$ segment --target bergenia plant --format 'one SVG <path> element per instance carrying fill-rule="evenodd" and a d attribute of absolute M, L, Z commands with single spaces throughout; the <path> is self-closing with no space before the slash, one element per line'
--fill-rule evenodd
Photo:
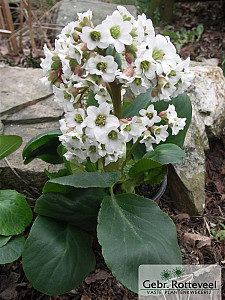
<path fill-rule="evenodd" d="M 191 118 L 191 105 L 188 97 L 183 92 L 191 83 L 193 76 L 189 71 L 189 59 L 182 60 L 168 37 L 155 33 L 151 20 L 143 14 L 136 19 L 121 5 L 117 9 L 100 24 L 95 27 L 92 22 L 92 12 L 79 13 L 76 21 L 70 23 L 64 28 L 55 41 L 55 50 L 51 51 L 44 45 L 45 58 L 41 64 L 45 77 L 41 80 L 53 90 L 55 102 L 64 110 L 64 116 L 60 121 L 60 130 L 42 134 L 29 142 L 25 148 L 23 154 L 26 164 L 36 157 L 51 163 L 65 163 L 64 169 L 52 174 L 46 171 L 50 179 L 44 186 L 43 194 L 36 202 L 35 211 L 38 215 L 33 225 L 25 245 L 23 256 L 23 264 L 26 275 L 35 288 L 49 295 L 62 294 L 78 286 L 93 269 L 95 265 L 95 258 L 92 248 L 93 240 L 100 243 L 106 263 L 114 276 L 131 290 L 137 292 L 138 288 L 138 267 L 142 264 L 181 264 L 181 256 L 174 225 L 171 219 L 151 200 L 136 194 L 136 188 L 144 184 L 153 186 L 159 183 L 167 176 L 167 164 L 181 161 L 185 154 L 181 149 Z M 127 94 L 134 94 L 133 100 Z"/>

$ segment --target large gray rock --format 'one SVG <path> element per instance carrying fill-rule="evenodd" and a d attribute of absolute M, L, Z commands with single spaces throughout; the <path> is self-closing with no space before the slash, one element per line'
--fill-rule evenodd
<path fill-rule="evenodd" d="M 59 128 L 58 122 L 63 112 L 53 100 L 53 96 L 48 90 L 40 81 L 43 74 L 41 69 L 28 69 L 5 66 L 0 68 L 1 85 L 0 86 L 0 134 L 11 135 L 20 135 L 23 139 L 23 145 L 15 152 L 7 157 L 8 164 L 5 159 L 0 161 L 0 188 L 7 189 L 7 188 L 19 190 L 22 193 L 24 189 L 33 190 L 38 189 L 40 190 L 47 178 L 44 172 L 44 169 L 50 170 L 51 165 L 44 162 L 42 160 L 36 159 L 26 165 L 23 164 L 22 151 L 26 143 L 32 138 L 44 132 Z M 14 174 L 13 170 L 28 184 L 26 184 Z"/>
<path fill-rule="evenodd" d="M 69 22 L 74 21 L 78 18 L 77 13 L 81 12 L 86 12 L 89 8 L 92 10 L 93 16 L 92 20 L 95 26 L 101 23 L 106 17 L 108 15 L 112 14 L 113 12 L 117 7 L 117 5 L 112 3 L 105 3 L 98 1 L 82 0 L 84 1 L 70 0 L 64 0 L 66 1 L 61 1 L 58 6 L 58 9 L 55 16 L 55 22 L 58 26 L 62 26 L 63 27 L 69 23 Z M 135 6 L 131 5 L 124 5 L 135 18 L 137 14 L 137 10 Z"/>
<path fill-rule="evenodd" d="M 170 169 L 169 178 L 169 182 L 172 193 L 171 195 L 175 204 L 179 209 L 192 215 L 197 214 L 201 214 L 204 208 L 205 202 L 205 153 L 209 148 L 208 140 L 215 137 L 219 138 L 221 135 L 224 128 L 225 118 L 225 79 L 221 69 L 213 64 L 213 60 L 209 60 L 209 66 L 206 61 L 196 64 L 190 68 L 195 73 L 195 78 L 191 86 L 188 91 L 192 104 L 193 110 L 193 114 L 192 121 L 185 140 L 184 149 L 186 153 L 186 156 L 183 162 L 175 164 Z"/>

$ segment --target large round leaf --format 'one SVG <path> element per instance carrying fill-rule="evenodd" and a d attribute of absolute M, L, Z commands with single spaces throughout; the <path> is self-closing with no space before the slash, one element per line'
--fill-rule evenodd
<path fill-rule="evenodd" d="M 42 216 L 46 216 L 67 222 L 68 223 L 76 226 L 84 230 L 90 231 L 92 232 L 96 230 L 97 218 L 101 202 L 105 195 L 103 189 L 97 188 L 91 188 L 87 189 L 73 189 L 72 192 L 63 195 L 60 193 L 48 193 L 44 194 L 37 200 L 35 208 L 35 212 Z"/>
<path fill-rule="evenodd" d="M 13 236 L 0 236 L 0 248 L 4 246 L 11 238 Z"/>
<path fill-rule="evenodd" d="M 170 218 L 151 200 L 134 194 L 121 194 L 110 197 L 106 196 L 103 200 L 99 215 L 99 223 L 97 229 L 99 242 L 102 246 L 103 255 L 108 266 L 116 278 L 132 291 L 138 292 L 138 267 L 142 264 L 181 264 L 181 255 L 177 240 L 176 229 L 174 224 Z"/>
<path fill-rule="evenodd" d="M 22 253 L 25 241 L 25 240 L 23 236 L 17 236 L 13 238 L 10 241 L 0 248 L 0 264 L 4 264 L 13 262 L 14 261 L 20 257 Z"/>
<path fill-rule="evenodd" d="M 22 153 L 24 160 L 24 164 L 28 164 L 30 162 L 35 158 L 39 158 L 49 163 L 56 164 L 63 163 L 63 160 L 59 155 L 57 151 L 58 146 L 60 145 L 60 140 L 59 142 L 58 136 L 62 134 L 60 130 L 53 130 L 55 131 L 46 132 L 39 135 L 33 138 L 28 142 L 24 148 Z"/>
<path fill-rule="evenodd" d="M 162 144 L 157 146 L 154 151 L 147 152 L 144 156 L 144 159 L 150 159 L 154 161 L 158 162 L 162 164 L 176 163 L 182 161 L 186 154 L 185 153 L 182 149 L 175 144 L 171 144 L 170 143 L 166 144 Z"/>
<path fill-rule="evenodd" d="M 16 191 L 12 190 L 0 190 L 0 235 L 16 235 L 22 233 L 32 220 L 32 212 L 24 197 Z"/>
<path fill-rule="evenodd" d="M 91 249 L 92 237 L 88 233 L 68 224 L 44 217 L 38 216 L 33 225 L 25 244 L 23 255 L 23 268 L 28 279 L 36 289 L 48 295 L 58 295 L 67 292 L 81 284 L 81 283 L 95 266 L 95 257 Z"/>
<path fill-rule="evenodd" d="M 22 139 L 20 136 L 12 135 L 0 135 L 0 160 L 17 150 L 21 145 L 22 143 Z"/>
<path fill-rule="evenodd" d="M 61 177 L 53 179 L 48 182 L 53 183 L 54 183 L 62 185 L 71 186 L 78 188 L 100 187 L 110 187 L 116 183 L 120 178 L 122 174 L 118 171 L 110 171 L 108 172 L 102 172 L 104 173 L 96 172 L 87 172 Z"/>

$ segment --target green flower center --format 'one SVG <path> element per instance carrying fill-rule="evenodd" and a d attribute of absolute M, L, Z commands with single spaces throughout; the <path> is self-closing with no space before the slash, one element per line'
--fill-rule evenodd
<path fill-rule="evenodd" d="M 131 131 L 131 126 L 129 125 L 128 124 L 125 128 L 126 131 Z"/>
<path fill-rule="evenodd" d="M 145 61 L 147 60 L 143 61 L 142 61 L 140 65 L 142 70 L 148 71 L 147 70 L 149 69 L 149 61 Z"/>
<path fill-rule="evenodd" d="M 89 151 L 93 153 L 96 152 L 96 147 L 97 146 L 93 145 L 89 147 Z"/>
<path fill-rule="evenodd" d="M 102 115 L 98 115 L 95 121 L 95 124 L 98 126 L 104 126 L 106 122 L 106 116 Z"/>
<path fill-rule="evenodd" d="M 64 99 L 70 100 L 71 99 L 71 95 L 69 94 L 64 91 Z"/>
<path fill-rule="evenodd" d="M 152 119 L 154 115 L 153 113 L 148 113 L 147 111 L 146 116 L 150 119 Z"/>
<path fill-rule="evenodd" d="M 164 88 L 169 88 L 170 86 L 169 82 L 165 84 Z"/>
<path fill-rule="evenodd" d="M 162 50 L 154 49 L 152 55 L 153 59 L 156 60 L 161 60 L 165 54 L 164 54 Z"/>
<path fill-rule="evenodd" d="M 94 41 L 99 41 L 101 37 L 101 33 L 97 31 L 92 31 L 90 34 L 91 39 Z"/>
<path fill-rule="evenodd" d="M 174 70 L 172 70 L 169 74 L 168 76 L 171 77 L 172 76 L 176 76 L 176 71 Z"/>
<path fill-rule="evenodd" d="M 107 64 L 103 62 L 99 62 L 97 65 L 97 69 L 103 71 L 104 72 L 107 68 Z"/>
<path fill-rule="evenodd" d="M 159 127 L 157 130 L 156 128 L 155 134 L 158 135 L 160 134 L 161 130 Z"/>
<path fill-rule="evenodd" d="M 141 78 L 135 78 L 135 80 L 134 81 L 137 86 L 141 85 Z"/>
<path fill-rule="evenodd" d="M 83 121 L 83 119 L 81 115 L 80 114 L 76 114 L 74 120 L 78 123 L 82 123 Z"/>
<path fill-rule="evenodd" d="M 119 37 L 120 33 L 120 26 L 118 25 L 116 25 L 110 28 L 110 30 L 111 36 L 115 39 L 117 39 Z"/>
<path fill-rule="evenodd" d="M 116 140 L 117 138 L 117 132 L 113 130 L 108 134 L 108 137 L 113 140 Z"/>

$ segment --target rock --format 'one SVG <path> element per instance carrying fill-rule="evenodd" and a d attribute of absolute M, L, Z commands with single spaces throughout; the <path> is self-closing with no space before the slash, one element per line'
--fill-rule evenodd
<path fill-rule="evenodd" d="M 183 162 L 175 164 L 170 167 L 169 178 L 169 183 L 173 200 L 177 208 L 192 215 L 201 214 L 204 208 L 205 202 L 205 151 L 209 150 L 208 140 L 212 138 L 219 138 L 224 128 L 225 120 L 225 103 L 224 99 L 225 91 L 225 80 L 222 71 L 218 66 L 206 65 L 206 61 L 191 68 L 195 75 L 195 78 L 191 86 L 188 91 L 192 104 L 193 110 L 193 114 L 192 121 L 185 140 L 184 148 L 186 155 Z"/>
<path fill-rule="evenodd" d="M 1 173 L 0 182 L 1 189 L 15 189 L 21 192 L 27 189 L 31 191 L 37 189 L 40 191 L 44 183 L 47 179 L 44 169 L 50 170 L 51 165 L 46 163 L 39 159 L 36 159 L 26 165 L 23 164 L 22 151 L 26 143 L 32 138 L 44 132 L 59 128 L 58 121 L 62 114 L 62 110 L 58 106 L 53 100 L 53 96 L 40 81 L 43 74 L 41 69 L 28 69 L 4 66 L 0 68 L 1 83 L 0 90 L 1 103 L 0 112 L 1 121 L 0 122 L 0 134 L 10 135 L 13 134 L 23 137 L 23 144 L 18 150 L 7 157 L 10 168 L 5 159 L 0 161 L 0 169 Z M 18 174 L 26 183 L 26 184 L 13 173 L 14 169 Z"/>
<path fill-rule="evenodd" d="M 221 68 L 216 66 L 211 66 L 201 65 L 190 68 L 195 73 L 195 78 L 191 86 L 188 91 L 188 94 L 190 97 L 193 105 L 198 112 L 201 119 L 204 121 L 206 133 L 209 139 L 219 137 L 220 137 L 223 131 L 225 124 L 225 78 Z"/>
<path fill-rule="evenodd" d="M 86 12 L 89 8 L 92 10 L 93 16 L 92 20 L 95 26 L 101 23 L 106 17 L 108 15 L 112 14 L 115 9 L 117 8 L 117 4 L 109 3 L 105 3 L 98 1 L 82 0 L 84 1 L 70 0 L 66 0 L 59 3 L 57 12 L 55 16 L 55 24 L 56 24 L 63 27 L 68 24 L 68 23 L 77 19 L 77 13 L 82 12 Z M 131 5 L 124 5 L 135 18 L 137 14 L 137 10 L 135 6 Z"/>

